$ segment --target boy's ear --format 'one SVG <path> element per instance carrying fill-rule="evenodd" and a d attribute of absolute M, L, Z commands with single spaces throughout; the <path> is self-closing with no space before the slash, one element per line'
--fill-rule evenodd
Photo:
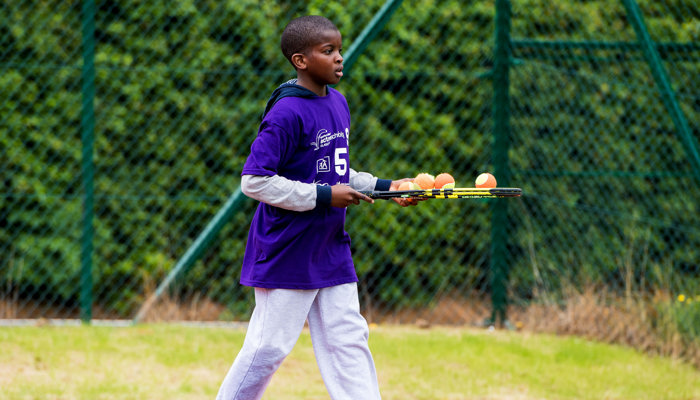
<path fill-rule="evenodd" d="M 293 64 L 295 68 L 301 70 L 305 70 L 307 67 L 306 60 L 304 54 L 300 53 L 294 53 L 291 57 L 292 64 Z"/>

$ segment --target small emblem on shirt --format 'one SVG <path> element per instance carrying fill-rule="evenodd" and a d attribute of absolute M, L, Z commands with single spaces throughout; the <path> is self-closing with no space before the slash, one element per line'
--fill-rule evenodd
<path fill-rule="evenodd" d="M 330 158 L 331 157 L 327 156 L 317 160 L 317 171 L 318 173 L 323 172 L 330 172 Z"/>

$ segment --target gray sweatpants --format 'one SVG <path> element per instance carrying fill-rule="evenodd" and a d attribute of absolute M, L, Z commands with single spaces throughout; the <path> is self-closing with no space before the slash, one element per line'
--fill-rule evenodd
<path fill-rule="evenodd" d="M 317 363 L 326 387 L 333 400 L 379 400 L 380 396 L 374 363 L 368 345 L 368 325 L 359 311 L 357 284 L 352 283 L 314 290 L 266 289 L 255 288 L 256 305 L 249 324 L 243 346 L 219 389 L 217 400 L 245 400 L 260 399 L 272 376 L 294 347 L 307 319 Z"/>

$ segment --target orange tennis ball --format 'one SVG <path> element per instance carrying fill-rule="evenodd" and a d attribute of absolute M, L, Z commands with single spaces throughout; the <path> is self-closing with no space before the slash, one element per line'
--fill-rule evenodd
<path fill-rule="evenodd" d="M 414 183 L 418 185 L 422 189 L 433 189 L 435 186 L 435 179 L 433 175 L 426 173 L 419 173 L 414 179 Z"/>
<path fill-rule="evenodd" d="M 398 188 L 398 190 L 403 191 L 408 190 L 412 190 L 412 182 L 408 181 L 403 181 Z"/>
<path fill-rule="evenodd" d="M 442 188 L 447 184 L 453 184 L 453 188 L 454 187 L 455 181 L 453 177 L 450 174 L 446 173 L 441 173 L 435 178 L 435 182 L 434 187 L 438 189 Z"/>
<path fill-rule="evenodd" d="M 481 173 L 476 179 L 475 183 L 475 187 L 480 188 L 494 188 L 497 186 L 497 182 L 495 178 L 492 174 L 488 173 Z"/>

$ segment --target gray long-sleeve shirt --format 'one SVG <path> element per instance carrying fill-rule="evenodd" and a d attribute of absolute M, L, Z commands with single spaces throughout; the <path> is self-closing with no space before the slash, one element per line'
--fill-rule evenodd
<path fill-rule="evenodd" d="M 306 211 L 314 209 L 317 205 L 317 189 L 315 184 L 294 181 L 278 175 L 271 176 L 243 175 L 242 177 L 241 188 L 244 194 L 256 200 L 281 208 L 294 211 Z M 377 183 L 378 178 L 366 172 L 360 172 L 350 169 L 349 186 L 356 190 L 361 191 L 374 190 Z"/>

